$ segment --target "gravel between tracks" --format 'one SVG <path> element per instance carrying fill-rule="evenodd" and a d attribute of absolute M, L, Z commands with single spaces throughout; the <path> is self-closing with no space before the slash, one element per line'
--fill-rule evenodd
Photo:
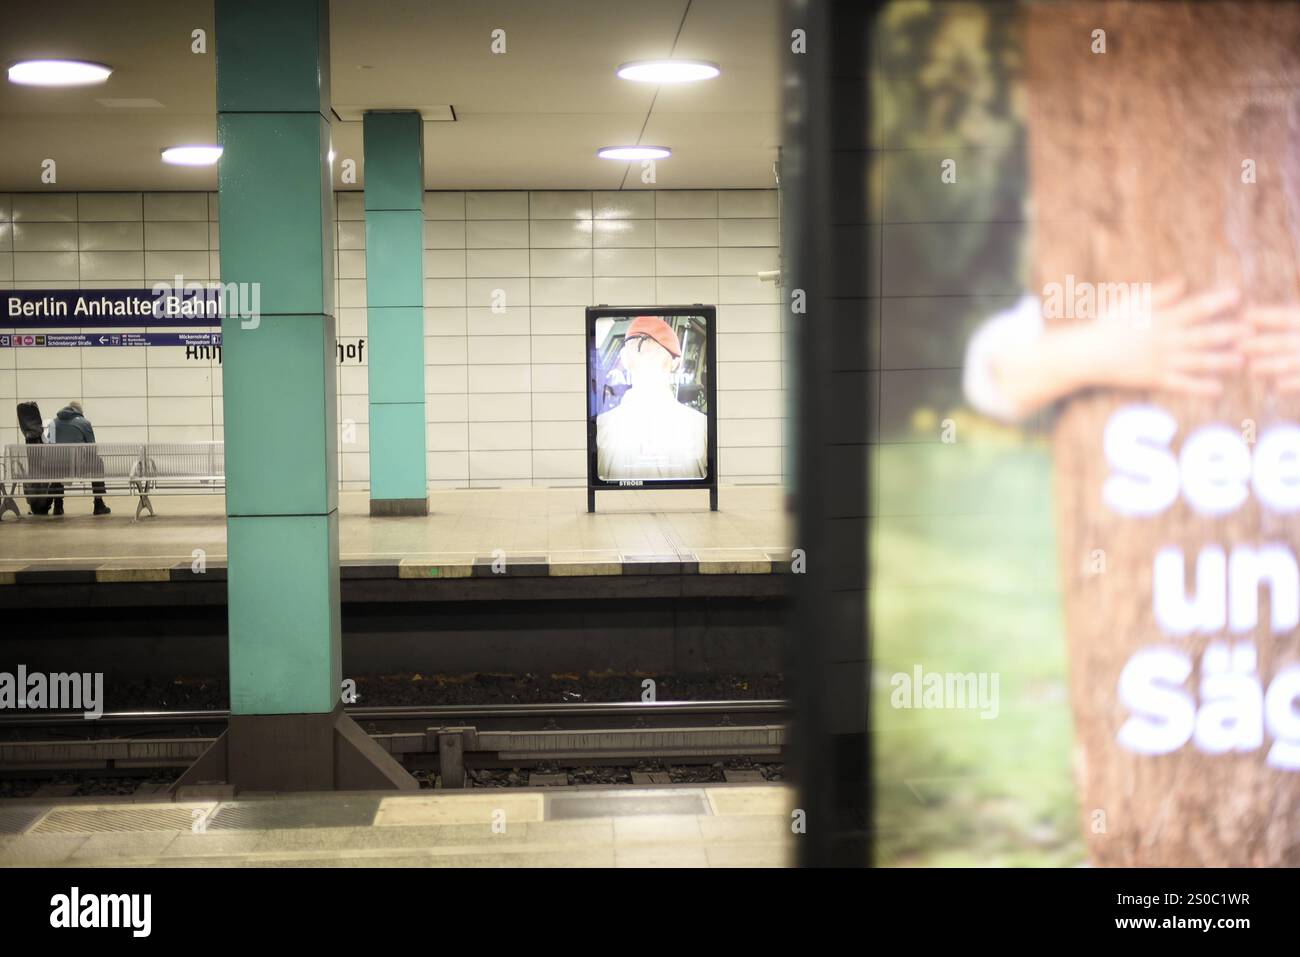
<path fill-rule="evenodd" d="M 357 677 L 358 705 L 371 707 L 432 705 L 460 705 L 464 706 L 635 701 L 642 700 L 645 679 L 653 679 L 656 701 L 748 700 L 777 699 L 785 696 L 782 675 L 655 675 L 602 673 L 428 675 L 408 673 L 395 675 Z M 568 784 L 632 784 L 634 772 L 667 776 L 671 783 L 723 783 L 728 770 L 758 771 L 765 780 L 781 780 L 784 770 L 781 764 L 756 764 L 744 758 L 706 765 L 641 765 L 622 767 L 593 766 L 562 768 L 552 765 L 528 768 L 468 770 L 471 788 L 525 787 L 533 774 L 565 772 Z M 106 711 L 227 709 L 228 705 L 227 682 L 218 678 L 178 678 L 170 683 L 148 680 L 111 684 L 106 696 Z M 0 799 L 32 796 L 43 786 L 47 794 L 74 788 L 74 796 L 129 795 L 140 789 L 170 783 L 180 772 L 157 771 L 147 776 L 114 777 L 87 772 L 34 779 L 0 779 Z M 414 772 L 423 789 L 435 786 L 429 772 Z"/>
<path fill-rule="evenodd" d="M 648 680 L 654 681 L 654 699 L 668 701 L 782 699 L 785 685 L 781 675 L 690 674 L 664 675 L 589 673 L 548 674 L 486 674 L 448 675 L 409 673 L 392 675 L 355 677 L 359 706 L 462 705 L 466 706 L 555 703 L 641 701 Z M 107 688 L 105 711 L 158 710 L 207 710 L 228 708 L 228 687 L 225 679 L 180 677 L 169 683 L 146 679 L 114 683 Z"/>
<path fill-rule="evenodd" d="M 535 774 L 564 774 L 568 785 L 633 785 L 633 773 L 655 775 L 654 785 L 666 783 L 677 784 L 719 784 L 727 782 L 727 771 L 757 772 L 763 781 L 782 781 L 785 767 L 780 764 L 759 764 L 743 757 L 707 765 L 640 764 L 633 766 L 562 767 L 553 763 L 531 768 L 473 769 L 467 771 L 468 788 L 528 788 Z M 65 772 L 46 778 L 0 780 L 0 800 L 37 796 L 62 797 L 101 797 L 124 796 L 163 789 L 179 776 L 181 769 L 152 771 L 146 776 L 106 776 L 95 771 Z M 413 771 L 422 790 L 439 786 L 433 772 Z"/>

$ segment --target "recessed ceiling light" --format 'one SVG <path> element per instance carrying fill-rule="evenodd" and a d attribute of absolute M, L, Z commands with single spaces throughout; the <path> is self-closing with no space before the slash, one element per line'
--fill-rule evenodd
<path fill-rule="evenodd" d="M 106 65 L 90 62 L 70 60 L 22 60 L 8 68 L 8 80 L 15 84 L 58 87 L 95 84 L 104 82 L 112 74 L 112 69 Z"/>
<path fill-rule="evenodd" d="M 223 148 L 219 146 L 195 145 L 166 148 L 162 150 L 162 158 L 164 162 L 176 165 L 199 166 L 213 165 L 218 161 L 223 152 Z"/>
<path fill-rule="evenodd" d="M 720 75 L 720 69 L 717 64 L 706 61 L 672 59 L 674 60 L 649 60 L 633 61 L 621 65 L 616 72 L 619 77 L 635 81 L 659 83 L 677 83 L 692 82 L 712 78 Z"/>
<path fill-rule="evenodd" d="M 601 158 L 620 160 L 632 160 L 664 158 L 671 155 L 671 150 L 665 147 L 651 146 L 619 146 L 615 147 L 606 147 L 599 150 L 597 155 Z"/>

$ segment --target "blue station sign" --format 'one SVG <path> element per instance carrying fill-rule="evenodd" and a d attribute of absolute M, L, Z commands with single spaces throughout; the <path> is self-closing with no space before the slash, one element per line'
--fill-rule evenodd
<path fill-rule="evenodd" d="M 222 306 L 220 290 L 200 287 L 175 287 L 160 283 L 160 289 L 12 290 L 0 291 L 3 308 L 0 312 L 0 331 L 65 328 L 90 329 L 95 327 L 116 328 L 133 326 L 164 327 L 212 327 L 220 325 Z"/>

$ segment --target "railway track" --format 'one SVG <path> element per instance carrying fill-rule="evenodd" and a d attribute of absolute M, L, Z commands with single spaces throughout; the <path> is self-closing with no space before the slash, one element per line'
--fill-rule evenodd
<path fill-rule="evenodd" d="M 446 786 L 462 786 L 467 768 L 533 767 L 539 764 L 617 765 L 649 761 L 671 761 L 678 764 L 707 763 L 738 757 L 780 762 L 787 738 L 788 704 L 781 700 L 637 702 L 422 707 L 353 707 L 346 710 L 373 739 L 411 770 L 436 771 Z M 220 734 L 229 719 L 227 711 L 145 712 L 108 712 L 92 723 L 78 713 L 0 715 L 0 773 L 8 775 L 74 771 L 127 772 L 189 766 Z"/>

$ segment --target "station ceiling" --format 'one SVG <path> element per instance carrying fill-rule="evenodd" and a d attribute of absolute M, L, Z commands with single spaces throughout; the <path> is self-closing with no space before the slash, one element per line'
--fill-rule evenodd
<path fill-rule="evenodd" d="M 366 109 L 418 108 L 425 112 L 425 181 L 428 189 L 643 188 L 639 165 L 598 159 L 598 147 L 639 143 L 672 147 L 673 156 L 656 164 L 656 188 L 771 187 L 779 137 L 778 0 L 331 0 L 331 62 L 336 186 L 341 189 L 342 158 L 357 158 L 358 187 L 365 183 L 360 115 Z M 60 57 L 105 62 L 115 71 L 104 85 L 63 89 L 22 87 L 0 78 L 0 191 L 61 190 L 216 189 L 216 168 L 172 167 L 159 160 L 162 147 L 215 141 L 215 53 L 212 0 L 64 0 L 56 5 L 5 4 L 0 12 L 0 66 L 24 59 Z M 659 87 L 618 79 L 614 70 L 625 61 L 670 56 L 711 60 L 722 66 L 721 77 L 699 83 Z M 41 184 L 41 162 L 48 157 L 57 161 L 57 184 Z M 195 29 L 207 30 L 208 53 L 190 52 Z M 506 53 L 491 53 L 491 33 L 505 29 Z"/>

